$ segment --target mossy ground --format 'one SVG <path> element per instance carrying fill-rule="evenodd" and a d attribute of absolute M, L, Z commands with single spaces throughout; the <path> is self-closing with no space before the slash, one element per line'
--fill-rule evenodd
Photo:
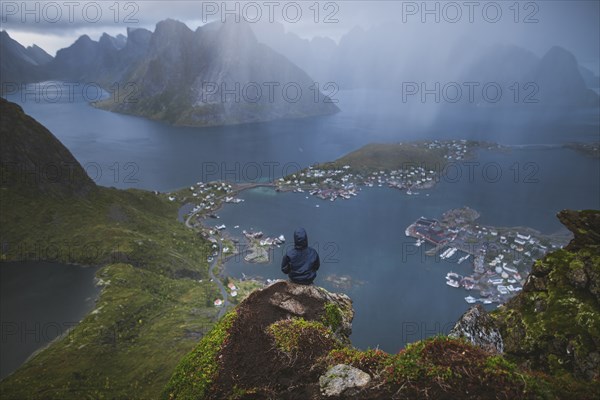
<path fill-rule="evenodd" d="M 216 285 L 208 280 L 206 259 L 211 249 L 206 241 L 177 221 L 177 205 L 146 191 L 97 188 L 86 196 L 65 198 L 30 196 L 28 192 L 1 188 L 0 193 L 0 233 L 2 244 L 2 260 L 43 260 L 103 266 L 96 274 L 106 284 L 98 300 L 96 309 L 65 337 L 45 349 L 0 383 L 0 394 L 3 399 L 41 398 L 50 399 L 79 399 L 89 396 L 100 399 L 149 399 L 158 397 L 180 359 L 192 349 L 213 324 L 216 311 L 211 302 L 219 295 Z"/>
<path fill-rule="evenodd" d="M 505 343 L 505 350 L 513 360 L 556 376 L 572 374 L 576 376 L 590 379 L 599 372 L 593 368 L 587 359 L 589 355 L 598 352 L 600 344 L 600 316 L 598 298 L 592 292 L 600 280 L 600 254 L 597 249 L 588 246 L 573 252 L 566 249 L 558 250 L 537 261 L 533 268 L 532 282 L 521 295 L 513 299 L 492 315 L 500 326 Z"/>
<path fill-rule="evenodd" d="M 218 355 L 229 336 L 229 330 L 237 317 L 237 313 L 233 311 L 224 316 L 204 338 L 200 342 L 196 348 L 182 359 L 165 388 L 162 397 L 165 399 L 187 399 L 191 400 L 203 398 L 215 379 L 218 368 Z"/>
<path fill-rule="evenodd" d="M 322 348 L 332 348 L 339 347 L 339 344 L 335 338 L 332 331 L 322 323 L 317 321 L 308 321 L 301 318 L 294 318 L 279 321 L 272 324 L 267 328 L 267 333 L 272 336 L 277 349 L 291 356 L 296 354 L 300 351 L 312 350 L 317 347 Z"/>
<path fill-rule="evenodd" d="M 577 381 L 566 377 L 554 377 L 521 368 L 500 355 L 493 355 L 463 340 L 439 336 L 411 344 L 397 354 L 389 354 L 377 349 L 362 351 L 351 348 L 338 349 L 331 351 L 325 361 L 329 367 L 340 363 L 352 365 L 367 372 L 378 381 L 375 385 L 379 387 L 379 394 L 383 396 L 387 393 L 401 399 L 420 398 L 464 398 L 491 399 L 528 398 L 535 399 L 574 398 L 581 399 L 594 398 L 589 394 L 598 391 L 598 384 Z"/>

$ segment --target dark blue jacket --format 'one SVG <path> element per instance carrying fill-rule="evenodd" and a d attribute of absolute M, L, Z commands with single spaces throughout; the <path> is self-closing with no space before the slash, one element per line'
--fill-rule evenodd
<path fill-rule="evenodd" d="M 281 269 L 284 274 L 287 274 L 292 282 L 303 284 L 311 284 L 316 276 L 316 272 L 320 266 L 320 261 L 317 251 L 311 247 L 308 247 L 308 243 L 307 234 L 304 228 L 298 228 L 294 233 L 294 248 L 287 251 L 282 260 Z"/>

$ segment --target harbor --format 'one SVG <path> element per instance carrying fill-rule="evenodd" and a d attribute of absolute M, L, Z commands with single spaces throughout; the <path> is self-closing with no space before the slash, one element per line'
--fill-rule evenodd
<path fill-rule="evenodd" d="M 532 229 L 520 227 L 512 228 L 503 228 L 479 225 L 475 222 L 480 216 L 476 210 L 465 207 L 446 211 L 440 220 L 421 217 L 407 227 L 405 231 L 405 236 L 417 239 L 413 246 L 422 248 L 424 244 L 428 244 L 429 249 L 423 250 L 426 256 L 456 264 L 469 263 L 473 269 L 472 274 L 466 276 L 450 271 L 446 274 L 446 285 L 458 289 L 479 293 L 478 297 L 471 295 L 465 297 L 466 303 L 480 302 L 484 304 L 503 303 L 522 290 L 527 276 L 534 261 L 544 256 L 548 251 L 564 246 L 568 241 L 567 237 L 552 235 L 545 235 Z"/>

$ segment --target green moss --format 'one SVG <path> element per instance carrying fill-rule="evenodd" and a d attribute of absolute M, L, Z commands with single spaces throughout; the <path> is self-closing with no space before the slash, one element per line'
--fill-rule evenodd
<path fill-rule="evenodd" d="M 332 303 L 327 303 L 324 307 L 325 312 L 322 319 L 323 324 L 331 328 L 334 332 L 338 330 L 342 325 L 343 319 L 342 313 L 340 309 L 336 304 Z"/>
<path fill-rule="evenodd" d="M 237 311 L 232 311 L 224 316 L 214 327 L 209 334 L 205 336 L 194 350 L 183 358 L 166 386 L 162 397 L 165 399 L 199 399 L 203 397 L 213 382 L 218 370 L 218 354 L 222 347 L 226 342 L 229 335 L 229 330 L 237 318 Z"/>
<path fill-rule="evenodd" d="M 281 351 L 289 354 L 299 350 L 302 342 L 316 342 L 318 341 L 327 345 L 334 346 L 336 342 L 332 331 L 320 322 L 316 321 L 308 321 L 301 318 L 295 318 L 278 321 L 268 326 L 266 332 L 273 337 L 276 347 Z"/>

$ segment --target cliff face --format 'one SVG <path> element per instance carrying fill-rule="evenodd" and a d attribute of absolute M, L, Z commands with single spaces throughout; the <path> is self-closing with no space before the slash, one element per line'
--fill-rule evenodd
<path fill-rule="evenodd" d="M 598 345 L 600 334 L 598 296 L 600 292 L 600 211 L 562 211 L 558 217 L 576 236 L 566 248 L 552 253 L 535 264 L 524 291 L 496 312 L 489 314 L 481 307 L 472 307 L 457 323 L 449 337 L 437 337 L 414 343 L 397 354 L 388 354 L 378 350 L 359 351 L 350 346 L 349 337 L 353 312 L 350 299 L 344 295 L 328 293 L 324 289 L 281 282 L 255 292 L 222 320 L 178 366 L 163 394 L 164 399 L 305 399 L 456 398 L 496 399 L 501 398 L 592 398 L 600 389 L 598 378 Z"/>
<path fill-rule="evenodd" d="M 550 254 L 535 263 L 522 292 L 493 315 L 504 340 L 505 351 L 508 356 L 529 367 L 553 374 L 569 373 L 583 379 L 599 381 L 600 377 L 600 211 L 562 211 L 558 216 L 562 223 L 573 232 L 575 237 L 566 247 Z"/>
<path fill-rule="evenodd" d="M 195 350 L 183 359 L 163 393 L 166 399 L 228 398 L 234 395 L 246 395 L 261 398 L 280 398 L 285 397 L 303 399 L 312 398 L 319 393 L 318 381 L 320 374 L 325 372 L 324 366 L 318 365 L 318 360 L 348 341 L 353 313 L 350 299 L 344 295 L 330 293 L 317 287 L 278 282 L 262 290 L 254 292 L 233 311 L 224 317 L 208 336 L 202 340 Z"/>

